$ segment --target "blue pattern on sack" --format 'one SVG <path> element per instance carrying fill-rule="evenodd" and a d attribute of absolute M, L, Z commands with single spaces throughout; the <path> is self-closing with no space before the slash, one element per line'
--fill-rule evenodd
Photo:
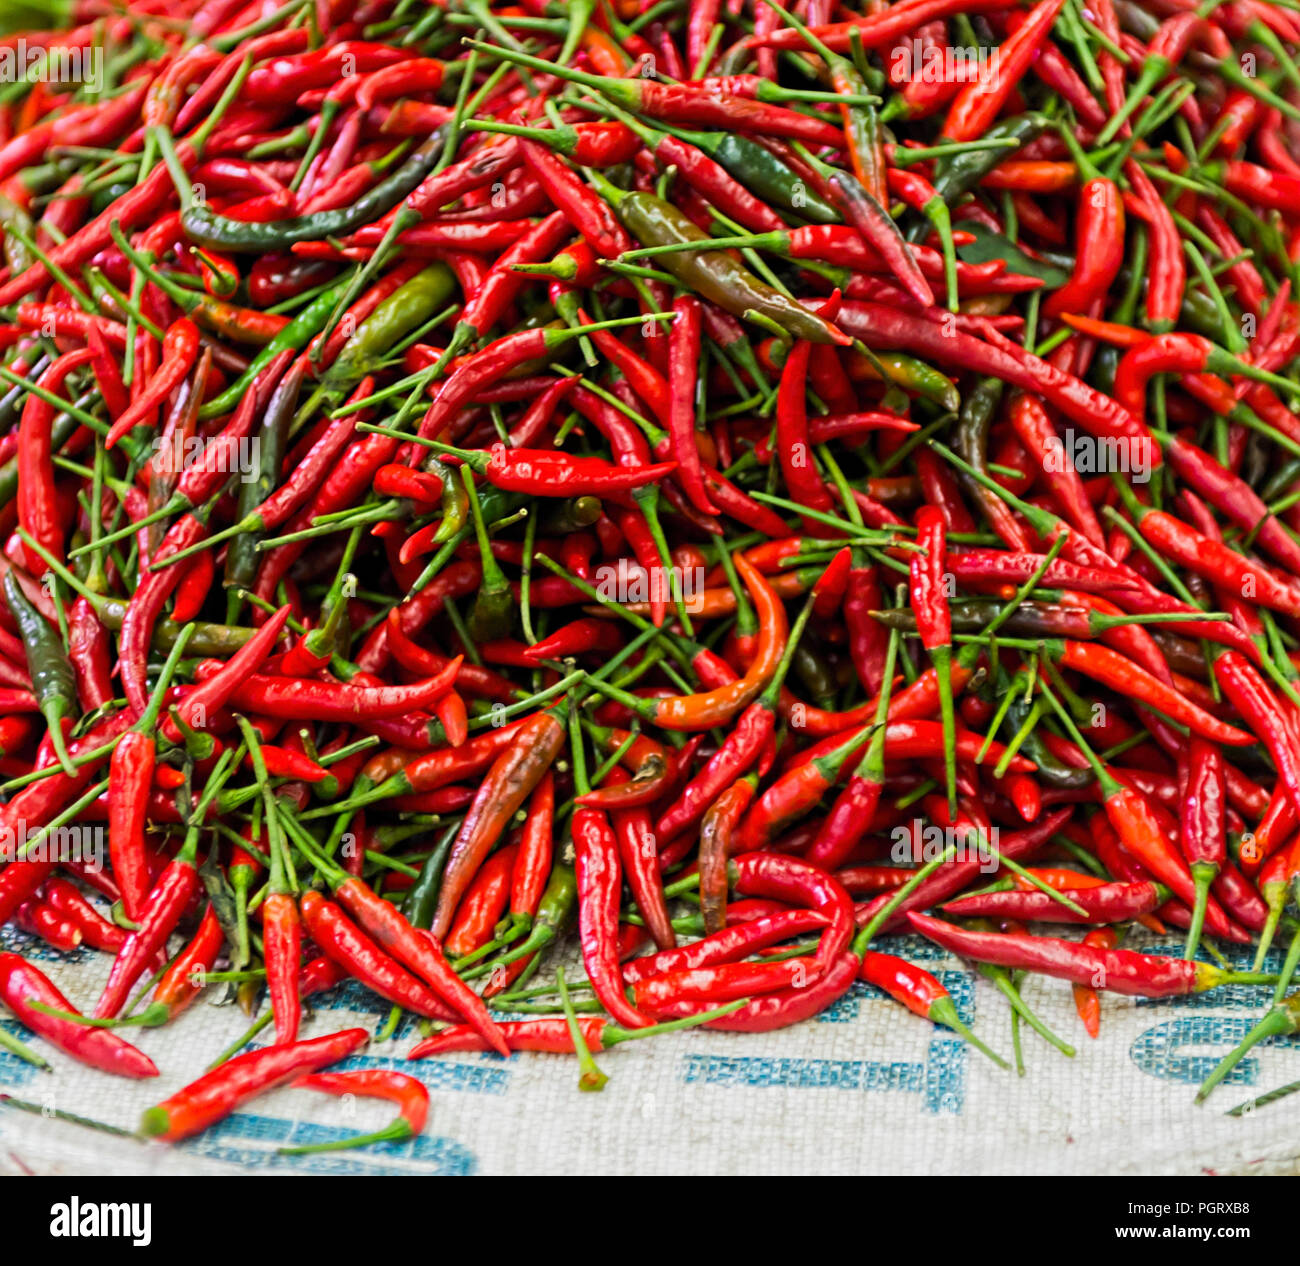
<path fill-rule="evenodd" d="M 1240 1043 L 1270 1007 L 1273 985 L 1253 986 L 1234 984 L 1191 995 L 1160 999 L 1134 998 L 1137 1007 L 1172 1008 L 1186 1011 L 1225 1010 L 1250 1014 L 1228 1016 L 1192 1014 L 1157 1024 L 1140 1034 L 1130 1046 L 1130 1058 L 1140 1071 L 1162 1080 L 1198 1085 L 1208 1077 L 1225 1054 Z M 1255 1086 L 1260 1081 L 1260 1061 L 1253 1052 L 1242 1059 L 1223 1079 L 1223 1085 Z M 1253 967 L 1254 946 L 1221 945 L 1222 956 L 1232 970 L 1246 971 Z M 1147 952 L 1181 958 L 1183 942 L 1168 940 L 1146 946 Z M 1283 965 L 1284 948 L 1272 948 L 1261 967 L 1266 972 L 1278 972 Z M 1271 1046 L 1300 1048 L 1300 1040 L 1292 1037 L 1272 1037 L 1257 1043 L 1256 1051 Z M 1183 1053 L 1192 1047 L 1217 1047 L 1222 1053 L 1205 1055 Z"/>
<path fill-rule="evenodd" d="M 925 1062 L 789 1058 L 696 1053 L 685 1055 L 681 1078 L 685 1083 L 763 1088 L 901 1092 L 917 1095 L 926 1114 L 961 1115 L 964 1105 L 969 1049 L 965 1041 L 934 1024 Z M 817 1022 L 840 1024 L 858 1020 L 863 1000 L 887 1000 L 884 990 L 856 981 L 844 995 L 816 1017 Z M 933 973 L 950 993 L 960 1018 L 969 1026 L 975 1016 L 975 976 L 961 969 L 941 969 Z M 931 953 L 922 952 L 928 943 L 909 937 L 900 954 L 910 960 L 946 958 L 946 952 L 930 945 Z"/>
<path fill-rule="evenodd" d="M 81 947 L 65 952 L 54 948 L 40 938 L 10 925 L 0 926 L 0 950 L 16 953 L 33 962 L 49 962 L 61 964 L 75 964 L 86 960 L 88 951 Z"/>
<path fill-rule="evenodd" d="M 926 1062 L 818 1059 L 734 1056 L 701 1053 L 684 1055 L 683 1082 L 720 1086 L 762 1088 L 903 1092 L 919 1095 L 926 1113 L 960 1115 L 964 1104 L 967 1047 L 959 1038 L 935 1037 L 929 1044 Z"/>
<path fill-rule="evenodd" d="M 0 1085 L 11 1087 L 18 1087 L 26 1085 L 41 1071 L 16 1055 L 4 1049 L 0 1049 Z M 30 1043 L 35 1035 L 24 1026 L 15 1021 L 2 1020 L 0 1026 L 7 1033 L 25 1043 Z"/>
<path fill-rule="evenodd" d="M 360 1150 L 284 1157 L 275 1150 L 281 1146 L 297 1146 L 338 1140 L 370 1132 L 251 1114 L 235 1114 L 179 1147 L 197 1156 L 235 1165 L 317 1174 L 386 1176 L 406 1174 L 464 1176 L 477 1172 L 477 1159 L 468 1148 L 453 1139 L 425 1134 L 399 1143 L 390 1142 L 371 1144 Z"/>
<path fill-rule="evenodd" d="M 904 1091 L 920 1094 L 925 1088 L 925 1066 L 919 1063 L 900 1061 L 885 1063 L 875 1061 L 733 1056 L 690 1054 L 685 1057 L 683 1081 L 719 1085 L 740 1085 L 750 1088 L 802 1088 L 879 1091 Z"/>
<path fill-rule="evenodd" d="M 1194 1015 L 1159 1024 L 1141 1034 L 1130 1047 L 1130 1056 L 1139 1069 L 1160 1079 L 1199 1085 L 1216 1067 L 1222 1056 L 1182 1055 L 1183 1048 L 1198 1046 L 1221 1046 L 1225 1053 L 1240 1043 L 1258 1021 L 1256 1017 L 1233 1016 L 1227 1017 Z M 1249 1054 L 1237 1064 L 1224 1080 L 1224 1084 L 1256 1085 L 1259 1077 L 1259 1060 Z M 1300 1048 L 1300 1041 L 1293 1037 L 1271 1037 L 1258 1043 L 1256 1049 L 1272 1046 Z"/>
<path fill-rule="evenodd" d="M 929 1114 L 960 1115 L 964 1106 L 965 1078 L 969 1048 L 963 1040 L 954 1036 L 936 1036 L 930 1043 L 925 1071 L 924 1107 Z"/>

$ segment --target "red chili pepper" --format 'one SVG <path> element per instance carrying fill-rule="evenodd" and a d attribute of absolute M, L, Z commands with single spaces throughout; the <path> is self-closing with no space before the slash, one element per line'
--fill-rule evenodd
<path fill-rule="evenodd" d="M 19 907 L 14 920 L 22 930 L 43 940 L 53 948 L 63 953 L 69 953 L 82 945 L 83 932 L 72 920 L 40 900 L 32 900 Z"/>
<path fill-rule="evenodd" d="M 117 953 L 126 938 L 126 931 L 105 919 L 74 885 L 62 878 L 53 878 L 45 884 L 42 893 L 44 903 L 69 921 L 81 935 L 82 942 L 95 948 L 112 953 Z"/>
<path fill-rule="evenodd" d="M 819 1013 L 847 992 L 856 978 L 861 962 L 857 955 L 847 952 L 840 955 L 824 972 L 809 983 L 765 994 L 725 1016 L 708 1022 L 705 1027 L 734 1032 L 767 1032 L 799 1022 Z M 660 1014 L 674 1017 L 698 1014 L 700 1005 L 690 1000 L 666 1004 Z"/>
<path fill-rule="evenodd" d="M 497 757 L 481 784 L 454 844 L 444 875 L 432 928 L 434 936 L 441 937 L 449 929 L 453 912 L 487 853 L 517 810 L 538 785 L 559 752 L 564 736 L 564 727 L 553 714 L 544 711 L 527 720 L 512 738 L 511 746 Z"/>
<path fill-rule="evenodd" d="M 617 931 L 621 870 L 617 840 L 605 814 L 599 810 L 578 806 L 573 815 L 571 828 L 573 839 L 578 889 L 579 934 L 584 966 L 597 998 L 614 1019 L 633 1029 L 648 1026 L 652 1021 L 624 999 L 617 955 Z"/>
<path fill-rule="evenodd" d="M 1116 883 L 1091 887 L 1070 893 L 1071 900 L 1086 912 L 1086 917 L 1077 914 L 1050 895 L 1041 891 L 1023 892 L 995 892 L 967 897 L 946 903 L 941 907 L 946 916 L 981 916 L 1012 919 L 1025 922 L 1042 921 L 1097 923 L 1121 922 L 1153 911 L 1168 899 L 1168 890 L 1155 883 Z"/>
<path fill-rule="evenodd" d="M 147 421 L 152 412 L 186 376 L 193 365 L 199 349 L 199 332 L 196 326 L 184 316 L 168 327 L 162 350 L 163 359 L 155 376 L 141 395 L 115 420 L 104 442 L 110 448 L 135 427 Z"/>
<path fill-rule="evenodd" d="M 734 849 L 734 834 L 743 814 L 753 800 L 757 779 L 753 774 L 739 780 L 721 794 L 705 814 L 700 828 L 699 871 L 701 907 L 706 933 L 713 934 L 721 931 L 726 926 L 728 875 L 728 857 Z"/>
<path fill-rule="evenodd" d="M 519 850 L 518 843 L 511 843 L 493 853 L 480 869 L 459 905 L 445 943 L 448 953 L 458 958 L 474 953 L 493 938 L 493 930 L 508 907 L 513 872 Z"/>
<path fill-rule="evenodd" d="M 993 55 L 994 73 L 988 77 L 980 76 L 961 90 L 950 109 L 942 129 L 943 137 L 953 141 L 965 141 L 982 135 L 993 122 L 1019 81 L 1028 70 L 1048 37 L 1064 0 L 1040 0 Z"/>
<path fill-rule="evenodd" d="M 869 950 L 863 955 L 859 975 L 860 979 L 881 989 L 914 1013 L 933 1022 L 951 1028 L 1000 1066 L 1007 1067 L 1006 1062 L 986 1047 L 963 1023 L 948 991 L 937 978 L 918 966 L 898 957 Z"/>
<path fill-rule="evenodd" d="M 812 590 L 814 597 L 813 613 L 820 619 L 827 620 L 835 615 L 848 587 L 852 566 L 852 550 L 846 547 L 838 552 Z"/>
<path fill-rule="evenodd" d="M 911 912 L 906 916 L 911 926 L 941 947 L 982 962 L 1037 972 L 1100 989 L 1149 997 L 1171 997 L 1199 993 L 1225 983 L 1253 983 L 1250 973 L 1232 973 L 1204 963 L 1115 949 L 1103 949 L 1058 939 L 1025 935 L 966 931 L 932 917 Z"/>
<path fill-rule="evenodd" d="M 84 597 L 79 597 L 68 612 L 68 655 L 77 677 L 78 697 L 85 711 L 93 711 L 102 707 L 114 697 L 111 681 L 111 668 L 108 635 L 93 607 Z"/>
<path fill-rule="evenodd" d="M 1130 442 L 1154 467 L 1160 464 L 1159 451 L 1142 422 L 1120 404 L 1080 380 L 1053 367 L 1003 339 L 991 345 L 955 329 L 949 331 L 920 317 L 876 304 L 845 301 L 837 322 L 846 331 L 870 341 L 874 350 L 899 349 L 930 356 L 939 363 L 997 376 L 1012 384 L 1038 394 L 1094 436 Z"/>
<path fill-rule="evenodd" d="M 1062 666 L 1077 670 L 1131 697 L 1139 699 L 1191 728 L 1195 732 L 1214 742 L 1237 746 L 1249 746 L 1252 740 L 1250 735 L 1217 719 L 1116 652 L 1097 644 L 1066 640 L 1059 643 L 1059 661 Z M 1047 647 L 1055 652 L 1058 644 L 1048 642 Z"/>
<path fill-rule="evenodd" d="M 945 771 L 950 812 L 956 811 L 953 695 L 951 676 L 951 619 L 948 606 L 946 532 L 943 517 L 935 507 L 927 505 L 918 510 L 916 518 L 918 552 L 913 554 L 909 564 L 910 594 L 922 643 L 928 652 L 936 673 L 945 743 Z"/>
<path fill-rule="evenodd" d="M 62 558 L 64 529 L 61 522 L 55 485 L 51 434 L 56 408 L 34 394 L 27 399 L 19 425 L 18 470 L 18 521 L 32 538 L 48 552 L 58 558 Z M 37 385 L 56 396 L 63 387 L 68 375 L 92 359 L 94 354 L 88 349 L 78 349 L 60 356 L 41 376 Z M 33 549 L 24 547 L 28 568 L 36 575 L 43 575 L 48 565 Z"/>
<path fill-rule="evenodd" d="M 794 344 L 782 368 L 777 407 L 777 449 L 785 482 L 794 500 L 812 509 L 825 512 L 832 506 L 832 500 L 817 470 L 808 431 L 808 420 L 806 410 L 806 377 L 813 344 L 801 339 Z"/>
<path fill-rule="evenodd" d="M 288 1044 L 297 1040 L 301 1009 L 299 998 L 300 983 L 301 927 L 297 904 L 288 892 L 274 890 L 277 886 L 273 867 L 272 888 L 262 905 L 263 943 L 269 991 L 275 1016 L 277 1043 Z M 271 846 L 274 850 L 278 846 L 272 840 Z"/>
<path fill-rule="evenodd" d="M 261 1093 L 339 1061 L 355 1053 L 370 1040 L 365 1029 L 353 1028 L 328 1036 L 246 1052 L 227 1061 L 142 1114 L 140 1133 L 172 1143 L 203 1131 L 230 1114 L 243 1103 Z"/>
<path fill-rule="evenodd" d="M 95 1018 L 113 1018 L 120 1014 L 131 990 L 169 936 L 200 887 L 196 865 L 198 831 L 192 831 L 182 851 L 169 863 L 155 883 L 140 914 L 139 927 L 130 935 L 117 956 L 95 1010 Z"/>
<path fill-rule="evenodd" d="M 429 1093 L 421 1082 L 407 1074 L 380 1069 L 364 1069 L 331 1074 L 313 1074 L 298 1078 L 291 1083 L 293 1088 L 313 1090 L 333 1095 L 377 1098 L 397 1103 L 400 1114 L 390 1125 L 378 1131 L 334 1141 L 280 1149 L 283 1154 L 297 1155 L 354 1148 L 376 1142 L 399 1142 L 421 1135 L 427 1118 Z"/>
<path fill-rule="evenodd" d="M 832 24 L 812 26 L 809 33 L 835 52 L 849 51 L 851 37 L 860 40 L 864 48 L 875 49 L 892 44 L 899 38 L 930 22 L 946 18 L 954 14 L 996 11 L 1010 6 L 998 0 L 906 0 L 863 18 Z M 763 37 L 751 37 L 750 45 L 787 50 L 799 50 L 805 47 L 805 37 L 801 31 L 791 28 L 774 31 Z"/>
<path fill-rule="evenodd" d="M 121 736 L 113 750 L 110 765 L 110 782 L 109 849 L 113 873 L 122 895 L 123 907 L 128 919 L 138 923 L 144 914 L 152 885 L 145 840 L 145 830 L 149 792 L 153 781 L 156 751 L 154 739 L 146 733 L 131 730 Z"/>
<path fill-rule="evenodd" d="M 460 656 L 439 673 L 409 686 L 359 686 L 348 683 L 330 684 L 301 679 L 271 677 L 254 674 L 236 685 L 230 697 L 235 705 L 261 714 L 273 714 L 283 719 L 344 721 L 398 717 L 429 708 L 451 689 L 460 666 Z"/>
<path fill-rule="evenodd" d="M 821 974 L 820 966 L 812 959 L 798 957 L 774 961 L 732 963 L 668 974 L 637 983 L 633 991 L 635 1003 L 649 1014 L 655 1015 L 680 1004 L 716 1006 L 724 1002 L 795 988 L 805 988 Z"/>
<path fill-rule="evenodd" d="M 83 1064 L 116 1075 L 134 1078 L 159 1076 L 157 1068 L 147 1056 L 115 1034 L 35 1009 L 33 1003 L 75 1016 L 80 1015 L 62 994 L 39 970 L 16 954 L 0 953 L 0 997 L 21 1023 Z"/>
<path fill-rule="evenodd" d="M 314 891 L 308 891 L 299 899 L 303 922 L 312 939 L 328 958 L 388 1001 L 420 1015 L 441 1020 L 453 1019 L 455 1014 L 428 988 L 387 955 L 346 916 L 340 907 Z"/>
<path fill-rule="evenodd" d="M 520 138 L 519 149 L 526 165 L 546 188 L 551 199 L 563 212 L 574 229 L 581 234 L 605 257 L 615 257 L 631 247 L 630 239 L 604 200 L 587 185 L 557 156 L 544 146 Z"/>
<path fill-rule="evenodd" d="M 443 953 L 437 938 L 410 924 L 402 914 L 359 879 L 337 872 L 330 877 L 341 902 L 378 941 L 382 946 L 432 988 L 436 994 L 461 1014 L 504 1054 L 505 1050 L 496 1027 L 482 1002 L 452 970 Z"/>
<path fill-rule="evenodd" d="M 676 474 L 693 505 L 704 514 L 718 513 L 704 485 L 699 450 L 695 438 L 696 396 L 701 339 L 700 301 L 691 296 L 679 296 L 673 303 L 674 320 L 670 333 L 670 363 L 668 420 L 672 455 L 677 465 Z"/>
<path fill-rule="evenodd" d="M 676 462 L 665 462 L 635 467 L 616 467 L 596 458 L 573 457 L 541 449 L 509 449 L 496 444 L 487 455 L 459 450 L 448 450 L 485 476 L 491 485 L 505 490 L 557 497 L 602 496 L 620 500 L 624 494 L 658 481 L 676 469 Z M 455 381 L 454 376 L 444 388 L 432 409 L 441 412 L 445 395 Z"/>
<path fill-rule="evenodd" d="M 1216 660 L 1214 667 L 1215 676 L 1230 701 L 1265 745 L 1278 770 L 1281 785 L 1285 787 L 1293 808 L 1300 812 L 1300 753 L 1294 733 L 1286 714 L 1265 683 L 1246 660 L 1236 652 L 1226 651 Z"/>

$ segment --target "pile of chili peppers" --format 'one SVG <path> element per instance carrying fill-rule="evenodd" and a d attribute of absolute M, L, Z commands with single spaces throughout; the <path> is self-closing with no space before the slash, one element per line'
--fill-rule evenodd
<path fill-rule="evenodd" d="M 1274 987 L 1271 1009 L 1201 1095 L 1257 1040 L 1300 1028 L 1300 636 L 1300 10 L 1288 0 L 854 0 L 286 0 L 74 0 L 62 29 L 8 35 L 79 71 L 0 87 L 0 527 L 1 923 L 60 952 L 89 946 L 112 959 L 105 985 L 84 1016 L 19 952 L 0 953 L 0 1000 L 27 1029 L 85 1064 L 128 1077 L 159 1072 L 124 1032 L 172 1022 L 201 995 L 240 1002 L 256 1023 L 199 1079 L 144 1115 L 142 1134 L 183 1139 L 277 1084 L 394 1100 L 402 1115 L 367 1142 L 419 1133 L 428 1095 L 408 1074 L 322 1071 L 368 1041 L 366 1029 L 302 1038 L 311 998 L 351 979 L 421 1030 L 411 1060 L 465 1050 L 576 1052 L 584 1089 L 603 1084 L 594 1053 L 674 1028 L 767 1032 L 815 1015 L 862 981 L 1005 1061 L 967 1029 L 940 981 L 904 956 L 911 932 L 973 962 L 1010 1002 L 1017 1065 L 1022 1022 L 1071 1055 L 1020 996 L 1031 971 L 1071 982 L 1084 1030 L 1098 1036 L 1101 992 L 1176 997 L 1231 983 Z M 1187 941 L 1182 958 L 1121 945 L 1136 925 Z M 574 930 L 585 980 L 552 968 Z M 106 864 L 62 844 L 105 839 Z M 39 1064 L 41 1055 L 3 1029 L 5 1047 Z"/>

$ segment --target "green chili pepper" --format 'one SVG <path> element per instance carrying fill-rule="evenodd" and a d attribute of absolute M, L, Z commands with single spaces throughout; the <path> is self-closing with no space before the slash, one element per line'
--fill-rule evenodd
<path fill-rule="evenodd" d="M 470 468 L 463 465 L 461 472 L 468 498 L 480 551 L 482 579 L 475 597 L 469 620 L 469 631 L 475 641 L 493 640 L 507 636 L 512 625 L 513 595 L 509 582 L 493 554 L 483 512 Z"/>
<path fill-rule="evenodd" d="M 63 719 L 80 715 L 75 674 L 59 634 L 29 601 L 16 580 L 13 571 L 9 569 L 4 576 L 5 596 L 18 627 L 26 655 L 29 672 L 40 711 L 47 721 L 51 742 L 61 764 L 69 775 L 75 777 L 76 772 L 67 749 L 61 723 Z"/>
<path fill-rule="evenodd" d="M 25 240 L 30 238 L 34 230 L 33 222 L 25 210 L 8 198 L 0 194 L 0 226 L 7 230 L 15 226 L 19 231 L 18 235 L 5 231 L 3 245 L 5 261 L 12 275 L 17 275 L 35 262 L 35 257 L 25 244 Z"/>
<path fill-rule="evenodd" d="M 556 939 L 572 920 L 577 906 L 577 890 L 576 873 L 570 861 L 556 861 L 540 901 L 534 921 L 528 936 L 508 952 L 493 961 L 468 970 L 465 974 L 467 978 L 491 973 L 518 960 L 539 952 Z M 566 840 L 565 852 L 572 854 L 572 843 Z"/>
<path fill-rule="evenodd" d="M 964 398 L 960 409 L 956 433 L 956 447 L 967 463 L 983 474 L 988 474 L 988 457 L 987 453 L 989 430 L 1003 395 L 1004 385 L 1000 379 L 989 377 L 981 380 Z M 1011 516 L 1004 503 L 980 482 L 964 474 L 959 474 L 962 484 L 980 506 L 989 520 L 996 525 Z"/>
<path fill-rule="evenodd" d="M 182 212 L 182 223 L 187 237 L 197 244 L 222 250 L 258 253 L 284 250 L 301 241 L 314 241 L 345 234 L 377 220 L 417 187 L 438 161 L 445 140 L 441 130 L 422 145 L 395 171 L 347 207 L 278 221 L 260 222 L 235 220 L 215 213 L 207 204 L 196 203 Z"/>
<path fill-rule="evenodd" d="M 539 531 L 550 535 L 567 535 L 593 525 L 599 520 L 602 508 L 599 498 L 584 495 L 553 504 L 548 501 L 541 504 L 539 511 L 540 516 Z"/>
<path fill-rule="evenodd" d="M 431 454 L 422 464 L 425 470 L 438 476 L 442 482 L 441 510 L 442 520 L 433 538 L 434 543 L 440 544 L 456 536 L 466 527 L 469 510 L 469 497 L 465 486 L 454 470 L 441 461 L 436 455 Z"/>
<path fill-rule="evenodd" d="M 1051 786 L 1076 790 L 1090 786 L 1096 777 L 1091 770 L 1067 765 L 1058 759 L 1044 741 L 1038 731 L 1037 724 L 1029 728 L 1021 746 L 1038 767 L 1037 777 Z M 1004 725 L 1004 732 L 1011 736 L 1016 735 L 1027 722 L 1034 704 L 1022 694 L 1018 693 L 1009 707 Z"/>
<path fill-rule="evenodd" d="M 933 185 L 936 191 L 949 206 L 976 186 L 982 178 L 1015 151 L 1008 147 L 967 150 L 937 164 Z M 1022 146 L 1037 137 L 1050 121 L 1040 113 L 1028 113 L 1005 120 L 987 130 L 983 140 L 1015 140 Z M 909 240 L 921 240 L 928 231 L 928 223 L 915 225 Z"/>
<path fill-rule="evenodd" d="M 793 656 L 793 669 L 800 682 L 819 707 L 832 707 L 838 684 L 833 667 L 826 658 L 805 641 L 800 642 L 795 648 Z"/>
<path fill-rule="evenodd" d="M 278 355 L 286 349 L 300 349 L 321 330 L 348 284 L 346 276 L 322 293 L 262 348 L 235 382 L 219 395 L 202 406 L 198 415 L 203 419 L 219 416 L 234 409 L 261 371 Z"/>
<path fill-rule="evenodd" d="M 241 482 L 238 504 L 238 518 L 242 519 L 252 514 L 272 492 L 279 483 L 289 428 L 296 408 L 305 368 L 294 365 L 278 385 L 268 405 L 258 433 L 258 469 L 255 477 Z M 228 591 L 228 619 L 233 620 L 240 603 L 235 591 L 251 585 L 261 558 L 257 547 L 262 534 L 256 531 L 246 531 L 234 537 L 227 548 L 224 581 Z"/>
<path fill-rule="evenodd" d="M 843 218 L 835 206 L 808 187 L 807 181 L 779 157 L 750 137 L 737 133 L 704 133 L 674 128 L 659 122 L 659 128 L 699 148 L 754 193 L 780 211 L 787 210 L 808 221 L 821 224 L 841 223 Z"/>
<path fill-rule="evenodd" d="M 442 882 L 442 878 L 451 849 L 460 829 L 460 819 L 450 825 L 436 843 L 423 864 L 419 875 L 407 894 L 403 908 L 405 916 L 413 926 L 427 929 L 431 924 Z"/>
<path fill-rule="evenodd" d="M 418 328 L 444 305 L 454 289 L 455 279 L 450 269 L 443 263 L 433 263 L 394 291 L 364 320 L 344 346 L 322 381 L 329 388 L 341 387 L 376 371 L 387 352 L 405 335 Z"/>
<path fill-rule="evenodd" d="M 766 319 L 794 338 L 819 343 L 847 343 L 847 339 L 823 320 L 758 279 L 723 252 L 704 250 L 663 255 L 663 266 L 685 286 L 729 312 L 746 319 Z M 589 175 L 612 204 L 628 231 L 646 245 L 707 240 L 707 235 L 679 210 L 652 194 L 621 191 L 592 171 Z"/>
<path fill-rule="evenodd" d="M 873 351 L 872 356 L 892 383 L 931 402 L 948 411 L 956 411 L 960 405 L 961 397 L 956 387 L 946 375 L 926 363 L 904 353 L 888 351 Z"/>

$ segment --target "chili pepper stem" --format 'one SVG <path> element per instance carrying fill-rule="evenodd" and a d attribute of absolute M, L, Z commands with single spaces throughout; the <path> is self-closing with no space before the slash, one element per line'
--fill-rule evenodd
<path fill-rule="evenodd" d="M 1208 905 L 1210 886 L 1218 872 L 1219 867 L 1215 863 L 1197 862 L 1190 867 L 1196 887 L 1192 918 L 1189 927 L 1183 958 L 1189 962 L 1194 958 L 1200 940 Z"/>
<path fill-rule="evenodd" d="M 993 977 L 995 985 L 1004 993 L 1014 1011 L 1046 1041 L 1068 1057 L 1073 1058 L 1076 1054 L 1075 1048 L 1055 1034 L 1024 1001 L 1016 987 L 1006 975 L 998 974 Z"/>
<path fill-rule="evenodd" d="M 41 1056 L 4 1028 L 0 1026 L 0 1049 L 43 1071 L 52 1071 L 52 1066 Z M 9 1096 L 0 1096 L 0 1102 L 6 1101 Z"/>
<path fill-rule="evenodd" d="M 1026 1075 L 1021 1034 L 1021 1018 L 1019 1012 L 1013 1009 L 1010 1011 L 1013 1057 L 1015 1061 L 1015 1069 L 1018 1076 L 1022 1077 Z"/>
<path fill-rule="evenodd" d="M 1225 1115 L 1235 1117 L 1241 1117 L 1300 1090 L 1300 1081 L 1295 1081 L 1250 1099 L 1228 1110 Z"/>
<path fill-rule="evenodd" d="M 856 935 L 850 947 L 851 952 L 861 958 L 869 947 L 872 937 L 907 898 L 937 869 L 956 855 L 957 844 L 950 844 L 944 852 L 923 865 L 892 897 Z"/>
<path fill-rule="evenodd" d="M 350 1150 L 374 1143 L 394 1143 L 403 1142 L 413 1137 L 409 1123 L 399 1116 L 382 1129 L 369 1133 L 320 1143 L 277 1148 L 277 1153 L 283 1155 L 304 1155 L 325 1152 Z"/>
<path fill-rule="evenodd" d="M 1294 934 L 1276 984 L 1272 1002 L 1275 1007 L 1281 1003 L 1293 977 L 1297 966 L 1300 962 L 1300 927 Z"/>
<path fill-rule="evenodd" d="M 658 1036 L 668 1032 L 682 1031 L 700 1026 L 724 1017 L 749 1005 L 751 998 L 742 998 L 698 1014 L 669 1021 L 663 1021 L 638 1029 L 625 1029 L 612 1024 L 607 1026 L 602 1034 L 602 1044 L 607 1047 L 623 1042 Z"/>
<path fill-rule="evenodd" d="M 46 1118 L 50 1117 L 96 1131 L 123 1138 L 135 1138 L 133 1131 L 91 1118 L 52 1107 L 19 1099 L 7 1094 L 0 1094 L 0 1105 Z"/>
<path fill-rule="evenodd" d="M 273 1012 L 268 1007 L 265 1012 L 234 1042 L 221 1053 L 212 1063 L 208 1065 L 206 1071 L 211 1071 L 228 1061 L 236 1055 L 265 1028 L 274 1020 Z"/>
<path fill-rule="evenodd" d="M 111 1017 L 97 1018 L 52 1007 L 38 1001 L 29 1004 L 35 1011 L 52 1016 L 70 1023 L 97 1028 L 110 1029 L 129 1026 L 148 1027 L 156 1027 L 166 1022 L 170 1017 L 170 1012 L 161 1004 L 154 1004 L 136 1016 L 116 1018 Z"/>
<path fill-rule="evenodd" d="M 966 1041 L 1000 1067 L 1010 1071 L 1010 1064 L 984 1044 L 965 1024 L 957 1014 L 956 1007 L 951 997 L 942 997 L 936 999 L 930 1006 L 929 1017 L 934 1023 L 944 1025 L 957 1033 Z"/>
<path fill-rule="evenodd" d="M 1195 1097 L 1195 1103 L 1200 1104 L 1211 1094 L 1216 1086 L 1222 1082 L 1254 1045 L 1268 1037 L 1283 1036 L 1295 1031 L 1295 1024 L 1285 1007 L 1275 1006 L 1250 1030 L 1245 1039 L 1221 1061 L 1201 1085 Z"/>
<path fill-rule="evenodd" d="M 1283 906 L 1271 904 L 1265 924 L 1260 933 L 1260 939 L 1252 965 L 1252 970 L 1256 972 L 1261 970 L 1265 959 L 1271 947 L 1283 910 Z"/>
<path fill-rule="evenodd" d="M 556 984 L 570 1037 L 579 1062 L 579 1090 L 586 1092 L 600 1092 L 609 1079 L 596 1064 L 577 1018 L 562 967 L 556 971 Z"/>

